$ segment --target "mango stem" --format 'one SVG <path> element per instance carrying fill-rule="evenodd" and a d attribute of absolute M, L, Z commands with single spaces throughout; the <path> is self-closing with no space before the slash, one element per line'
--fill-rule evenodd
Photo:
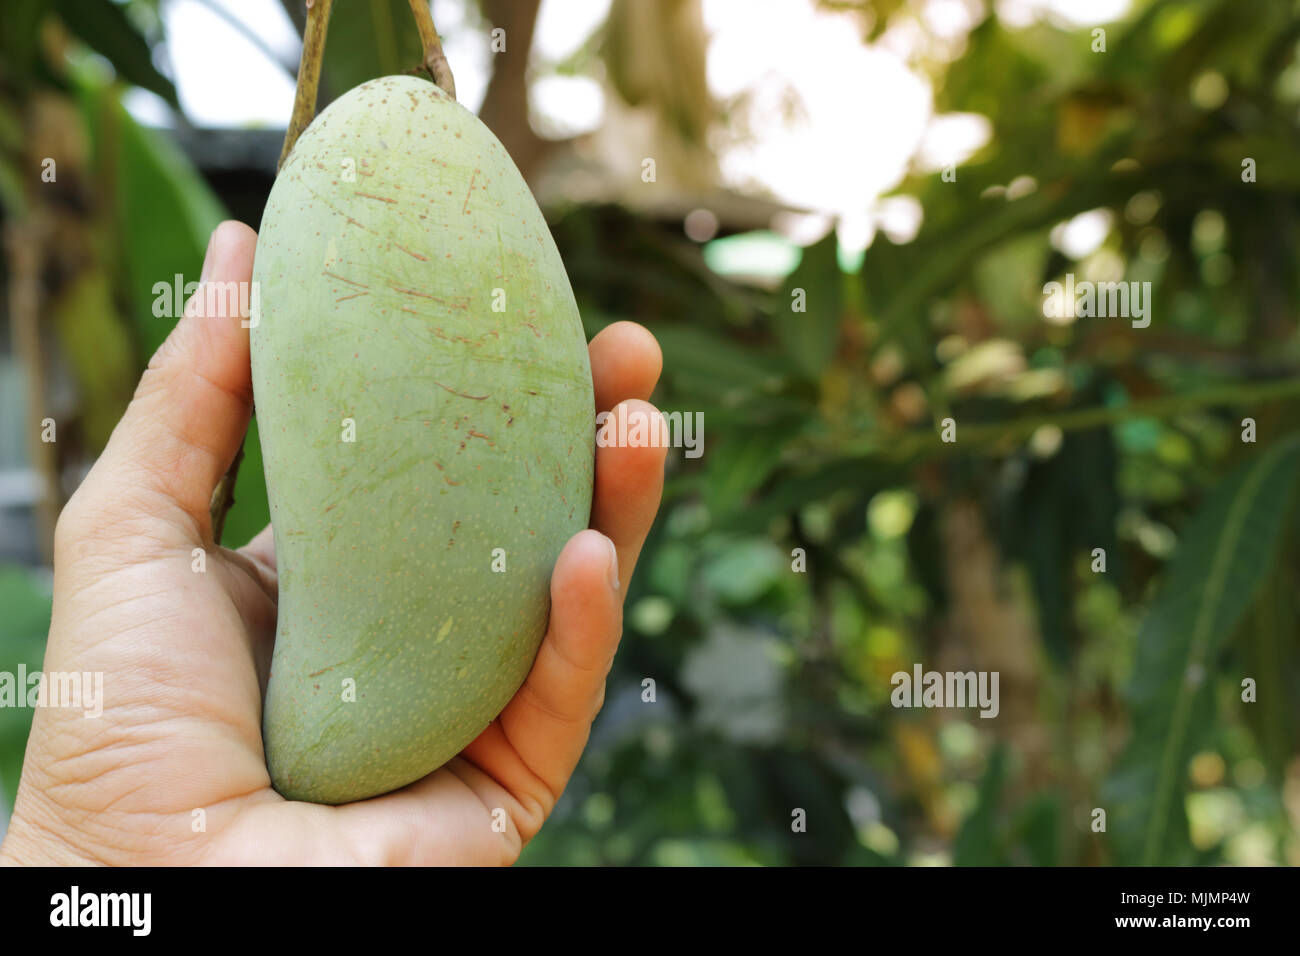
<path fill-rule="evenodd" d="M 455 83 L 449 63 L 443 51 L 440 38 L 433 23 L 429 0 L 408 0 L 421 40 L 424 56 L 422 65 L 437 86 L 456 99 Z"/>
<path fill-rule="evenodd" d="M 314 119 L 325 43 L 333 0 L 306 0 L 307 14 L 293 109 L 277 165 L 277 172 L 282 168 L 300 135 Z M 214 545 L 221 543 L 226 515 L 234 502 L 234 490 L 247 439 L 247 431 L 237 454 L 214 490 L 210 502 L 210 515 Z"/>
<path fill-rule="evenodd" d="M 310 125 L 315 115 L 320 75 L 326 38 L 333 0 L 307 0 L 307 15 L 293 108 L 277 166 L 277 171 L 283 166 L 302 132 Z"/>

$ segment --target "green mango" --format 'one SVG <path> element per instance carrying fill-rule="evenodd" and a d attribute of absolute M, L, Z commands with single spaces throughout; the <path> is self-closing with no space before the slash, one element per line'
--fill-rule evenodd
<path fill-rule="evenodd" d="M 497 716 L 525 679 L 549 619 L 549 578 L 563 544 L 588 524 L 593 479 L 594 405 L 590 366 L 579 314 L 561 259 L 534 198 L 502 145 L 476 117 L 426 80 L 395 75 L 365 83 L 327 107 L 301 136 L 274 183 L 263 218 L 255 259 L 256 306 L 251 333 L 253 383 L 279 572 L 277 635 L 264 711 L 264 743 L 272 784 L 285 797 L 335 805 L 377 795 L 419 780 L 458 753 Z"/>

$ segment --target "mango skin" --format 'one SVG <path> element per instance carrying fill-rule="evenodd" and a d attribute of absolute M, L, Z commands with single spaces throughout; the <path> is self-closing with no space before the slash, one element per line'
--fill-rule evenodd
<path fill-rule="evenodd" d="M 263 741 L 273 786 L 287 798 L 335 805 L 382 794 L 423 778 L 459 752 L 493 720 L 522 685 L 549 621 L 549 576 L 565 542 L 588 524 L 593 478 L 594 400 L 585 336 L 567 276 L 537 203 L 503 147 L 478 119 L 429 82 L 412 77 L 387 77 L 363 84 L 329 106 L 301 136 L 271 190 L 258 241 L 254 274 L 260 305 L 251 333 L 252 372 L 279 572 L 278 629 L 264 709 Z M 494 549 L 504 549 L 505 572 L 493 571 Z M 347 420 L 354 422 L 354 441 L 345 441 Z"/>

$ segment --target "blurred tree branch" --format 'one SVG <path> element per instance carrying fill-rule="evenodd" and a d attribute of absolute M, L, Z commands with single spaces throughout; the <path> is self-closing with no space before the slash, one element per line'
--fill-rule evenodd
<path fill-rule="evenodd" d="M 41 421 L 46 417 L 45 364 L 40 342 L 41 274 L 48 227 L 38 212 L 29 213 L 23 220 L 8 220 L 5 230 L 5 244 L 8 260 L 9 311 L 12 324 L 15 350 L 25 369 L 28 447 L 32 466 L 39 476 L 42 487 L 40 498 L 36 505 L 39 543 L 44 560 L 51 563 L 54 528 L 60 509 L 58 471 L 54 443 L 43 441 Z"/>
<path fill-rule="evenodd" d="M 527 74 L 531 48 L 541 0 L 482 0 L 483 12 L 493 26 L 504 31 L 505 43 L 504 51 L 494 53 L 492 75 L 478 116 L 502 142 L 526 180 L 530 181 L 544 157 L 556 144 L 537 135 L 529 121 Z"/>

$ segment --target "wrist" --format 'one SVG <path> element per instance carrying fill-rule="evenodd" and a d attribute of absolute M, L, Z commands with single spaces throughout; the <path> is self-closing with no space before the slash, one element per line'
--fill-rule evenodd
<path fill-rule="evenodd" d="M 0 843 L 0 867 L 9 867 L 29 865 L 39 865 L 40 861 L 27 852 L 29 848 L 25 846 L 18 821 L 11 819 L 4 839 Z"/>
<path fill-rule="evenodd" d="M 51 830 L 43 827 L 30 825 L 16 813 L 11 819 L 4 840 L 0 842 L 0 866 L 60 866 L 95 865 L 98 861 L 88 856 L 70 842 Z"/>

